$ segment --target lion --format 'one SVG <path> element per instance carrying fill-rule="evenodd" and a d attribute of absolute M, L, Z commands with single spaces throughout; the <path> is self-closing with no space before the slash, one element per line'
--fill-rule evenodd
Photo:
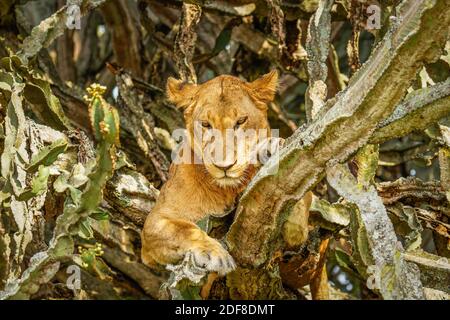
<path fill-rule="evenodd" d="M 189 157 L 198 161 L 172 163 L 168 180 L 162 188 L 158 199 L 151 213 L 147 217 L 141 234 L 142 242 L 141 258 L 144 263 L 150 266 L 174 264 L 183 259 L 187 252 L 191 252 L 195 263 L 211 272 L 223 275 L 235 269 L 236 265 L 232 257 L 220 242 L 201 230 L 195 223 L 209 215 L 222 216 L 233 206 L 237 198 L 257 171 L 258 165 L 251 161 L 249 157 L 238 157 L 235 151 L 229 152 L 228 144 L 236 141 L 236 135 L 227 135 L 226 132 L 237 132 L 241 130 L 264 130 L 269 137 L 271 133 L 267 116 L 268 104 L 274 99 L 278 80 L 278 72 L 272 71 L 251 83 L 229 75 L 221 75 L 200 85 L 184 83 L 173 78 L 168 79 L 166 89 L 167 99 L 183 111 L 188 135 L 187 141 Z M 206 134 L 214 129 L 224 141 L 222 148 L 225 154 L 225 159 L 216 159 L 205 152 L 209 142 L 207 138 L 200 141 L 194 138 L 196 133 Z M 256 139 L 246 139 L 245 150 L 255 149 Z"/>

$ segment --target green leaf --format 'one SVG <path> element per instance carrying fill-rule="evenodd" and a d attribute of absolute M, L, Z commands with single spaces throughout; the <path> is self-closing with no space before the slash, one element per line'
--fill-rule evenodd
<path fill-rule="evenodd" d="M 388 207 L 388 211 L 390 218 L 393 223 L 396 233 L 404 238 L 404 244 L 406 251 L 414 250 L 420 247 L 422 240 L 422 234 L 423 228 L 418 218 L 416 213 L 415 208 L 401 204 L 402 203 L 396 203 Z"/>
<path fill-rule="evenodd" d="M 68 190 L 69 188 L 71 198 L 73 202 L 76 206 L 80 206 L 79 205 L 81 201 L 81 199 L 83 192 L 78 189 L 70 185 L 68 185 Z"/>
<path fill-rule="evenodd" d="M 361 214 L 357 207 L 355 205 L 351 212 L 350 226 L 351 231 L 352 245 L 353 249 L 351 258 L 353 263 L 358 271 L 358 273 L 367 278 L 367 267 L 375 264 L 372 256 L 369 241 L 365 227 L 362 221 Z"/>
<path fill-rule="evenodd" d="M 96 220 L 100 221 L 104 220 L 108 220 L 109 218 L 109 213 L 103 210 L 99 210 L 101 209 L 98 210 L 93 212 L 90 217 Z"/>
<path fill-rule="evenodd" d="M 53 95 L 49 82 L 39 79 L 29 79 L 24 89 L 24 95 L 28 102 L 30 102 L 32 108 L 35 114 L 48 125 L 57 130 L 66 130 L 71 128 L 69 121 L 65 116 L 64 112 L 58 98 Z"/>
<path fill-rule="evenodd" d="M 0 59 L 0 66 L 4 69 L 9 72 L 14 72 L 17 77 L 21 73 L 24 72 L 26 73 L 28 71 L 26 67 L 24 66 L 22 62 L 18 56 L 12 55 L 14 56 L 6 57 Z"/>
<path fill-rule="evenodd" d="M 0 71 L 0 90 L 12 91 L 12 88 L 14 84 L 14 79 L 12 75 L 6 72 Z"/>
<path fill-rule="evenodd" d="M 347 253 L 342 250 L 338 248 L 334 249 L 334 254 L 336 261 L 343 271 L 357 278 L 361 278 L 361 277 L 358 273 L 354 265 L 351 260 L 351 258 Z"/>
<path fill-rule="evenodd" d="M 16 87 L 12 93 L 10 101 L 8 104 L 6 112 L 6 117 L 4 122 L 5 130 L 4 148 L 1 157 L 1 176 L 8 179 L 14 170 L 14 164 L 13 160 L 18 148 L 24 139 L 24 130 L 25 118 L 20 93 L 21 87 Z"/>
<path fill-rule="evenodd" d="M 79 230 L 78 235 L 83 238 L 88 239 L 92 239 L 93 237 L 93 231 L 88 220 L 86 219 L 82 219 L 78 224 Z"/>
<path fill-rule="evenodd" d="M 176 289 L 177 289 L 179 293 L 177 296 L 173 296 L 172 299 L 175 300 L 201 300 L 200 292 L 201 288 L 200 286 L 195 286 L 187 279 L 183 279 L 177 283 Z M 175 294 L 174 290 L 172 290 L 172 294 Z"/>
<path fill-rule="evenodd" d="M 378 165 L 379 155 L 379 146 L 374 144 L 368 144 L 361 148 L 358 152 L 355 158 L 358 166 L 358 172 L 357 177 L 358 185 L 366 187 L 374 182 L 374 179 Z"/>
<path fill-rule="evenodd" d="M 51 249 L 51 254 L 55 257 L 67 257 L 72 255 L 74 250 L 74 242 L 71 236 L 63 236 L 59 238 L 57 243 L 55 247 Z"/>
<path fill-rule="evenodd" d="M 34 177 L 33 178 L 31 184 L 31 189 L 24 192 L 16 198 L 20 201 L 26 201 L 35 196 L 41 194 L 45 191 L 47 190 L 47 183 L 50 172 L 49 168 L 41 165 L 42 166 L 39 166 L 38 174 Z"/>
<path fill-rule="evenodd" d="M 198 56 L 193 59 L 194 63 L 200 63 L 210 59 L 216 56 L 227 47 L 230 42 L 232 34 L 233 28 L 241 23 L 243 21 L 239 18 L 234 18 L 227 23 L 221 31 L 216 39 L 215 44 L 211 52 L 209 53 L 202 54 Z"/>
<path fill-rule="evenodd" d="M 56 192 L 61 193 L 65 191 L 69 186 L 68 181 L 69 177 L 69 173 L 65 171 L 62 171 L 60 175 L 58 177 L 53 184 L 53 187 Z"/>
<path fill-rule="evenodd" d="M 33 172 L 38 166 L 42 165 L 49 166 L 57 159 L 58 155 L 66 151 L 68 143 L 66 139 L 58 139 L 50 145 L 43 148 L 34 156 L 32 158 L 27 168 L 27 172 Z"/>
<path fill-rule="evenodd" d="M 346 205 L 339 203 L 330 204 L 327 200 L 314 197 L 311 206 L 310 211 L 315 211 L 320 214 L 320 218 L 313 215 L 311 216 L 311 220 L 314 220 L 314 222 L 324 228 L 329 230 L 334 231 L 347 226 L 350 221 L 350 209 Z"/>
<path fill-rule="evenodd" d="M 235 24 L 227 24 L 222 30 L 219 35 L 216 39 L 214 47 L 211 53 L 213 56 L 217 55 L 223 50 L 224 50 L 229 43 L 231 38 L 233 28 L 234 28 Z"/>

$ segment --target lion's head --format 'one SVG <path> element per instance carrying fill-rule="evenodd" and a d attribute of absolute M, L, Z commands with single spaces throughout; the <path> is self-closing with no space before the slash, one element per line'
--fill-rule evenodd
<path fill-rule="evenodd" d="M 252 153 L 260 139 L 262 131 L 269 136 L 270 130 L 267 118 L 267 104 L 273 100 L 276 91 L 278 75 L 275 70 L 252 82 L 247 82 L 233 76 L 223 75 L 199 85 L 184 83 L 173 78 L 168 79 L 166 91 L 169 100 L 183 110 L 190 143 L 195 155 L 202 160 L 207 172 L 219 186 L 239 186 L 245 179 L 248 172 L 254 164 Z"/>

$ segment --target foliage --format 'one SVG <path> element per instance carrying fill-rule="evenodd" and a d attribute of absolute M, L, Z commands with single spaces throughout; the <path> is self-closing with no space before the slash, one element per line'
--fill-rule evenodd
<path fill-rule="evenodd" d="M 332 299 L 448 299 L 450 266 L 450 71 L 449 0 L 412 1 L 303 1 L 263 0 L 211 1 L 109 1 L 105 0 L 41 1 L 7 1 L 0 4 L 0 299 L 126 299 L 301 298 L 310 296 L 305 288 L 316 286 L 325 267 L 329 274 L 322 284 Z M 183 261 L 164 270 L 152 270 L 140 261 L 140 230 L 168 176 L 171 152 L 176 142 L 170 133 L 184 126 L 182 114 L 166 101 L 163 88 L 169 75 L 193 82 L 202 82 L 221 74 L 231 74 L 252 80 L 276 67 L 281 78 L 276 100 L 269 105 L 269 122 L 286 139 L 275 176 L 267 174 L 271 162 L 261 169 L 227 217 L 197 222 L 210 234 L 224 241 L 240 267 L 222 279 L 205 272 L 187 255 Z M 288 248 L 283 239 L 283 225 L 307 191 L 315 193 L 309 217 L 309 239 L 298 248 Z M 369 5 L 381 5 L 380 29 L 368 28 Z M 72 5 L 79 6 L 81 30 L 68 28 Z M 69 285 L 73 265 L 81 271 L 80 287 Z"/>

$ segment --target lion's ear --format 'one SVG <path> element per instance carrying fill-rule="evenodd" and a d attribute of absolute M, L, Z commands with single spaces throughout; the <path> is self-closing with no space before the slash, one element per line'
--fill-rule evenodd
<path fill-rule="evenodd" d="M 251 95 L 258 101 L 266 104 L 270 102 L 274 99 L 277 88 L 278 82 L 278 74 L 277 70 L 273 70 L 268 73 L 257 79 L 249 84 L 250 90 Z"/>
<path fill-rule="evenodd" d="M 169 77 L 167 81 L 166 88 L 166 94 L 169 101 L 174 104 L 179 108 L 183 110 L 187 108 L 192 102 L 193 97 L 197 90 L 197 85 L 193 84 L 186 83 L 181 80 L 176 79 L 171 77 Z"/>

